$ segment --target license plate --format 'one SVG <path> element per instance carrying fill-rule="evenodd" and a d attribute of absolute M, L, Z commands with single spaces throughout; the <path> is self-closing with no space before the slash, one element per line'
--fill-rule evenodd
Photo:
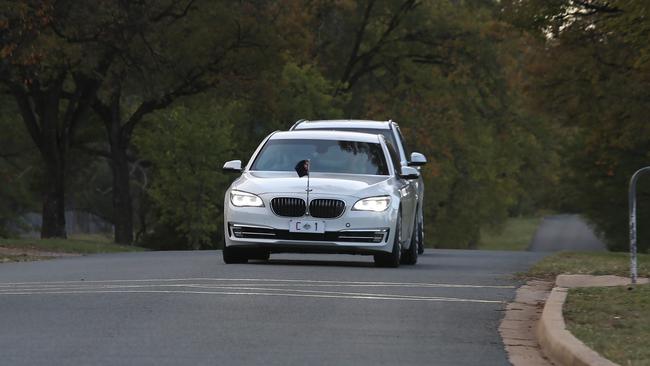
<path fill-rule="evenodd" d="M 289 220 L 289 231 L 292 232 L 317 233 L 325 233 L 325 221 L 301 220 Z"/>

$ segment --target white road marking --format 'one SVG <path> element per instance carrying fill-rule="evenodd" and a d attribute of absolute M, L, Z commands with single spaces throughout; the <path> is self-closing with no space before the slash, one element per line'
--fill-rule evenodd
<path fill-rule="evenodd" d="M 244 279 L 228 278 L 181 278 L 179 279 L 143 279 L 121 280 L 103 280 L 87 281 L 83 280 L 73 281 L 26 282 L 0 283 L 0 288 L 21 285 L 27 285 L 31 286 L 42 285 L 47 286 L 65 284 L 75 284 L 118 283 L 166 282 L 205 281 L 241 281 L 270 283 L 274 282 L 292 284 L 292 286 L 298 286 L 302 283 L 312 286 L 326 286 L 371 287 L 423 287 L 456 288 L 483 288 L 506 289 L 514 289 L 516 286 L 508 285 L 483 285 L 461 284 L 429 283 L 393 282 L 378 282 L 344 281 L 314 280 L 282 279 L 252 279 L 248 278 Z"/>
<path fill-rule="evenodd" d="M 252 291 L 282 292 L 289 293 L 299 293 L 320 294 L 350 296 L 362 296 L 421 299 L 442 298 L 449 301 L 457 301 L 474 300 L 472 299 L 467 299 L 447 297 L 390 294 L 380 293 L 339 292 L 333 291 L 311 290 L 261 287 L 247 286 L 223 286 L 211 284 L 156 284 L 152 285 L 73 285 L 53 287 L 32 287 L 20 288 L 20 287 L 0 289 L 0 295 L 7 294 L 15 294 L 19 292 L 23 294 L 47 294 L 74 291 L 80 293 L 102 291 L 115 289 L 120 290 L 125 289 L 162 288 L 193 288 L 212 289 L 229 290 Z M 181 293 L 188 290 L 164 290 L 170 292 L 177 292 Z M 480 300 L 483 301 L 493 301 L 491 300 Z"/>
<path fill-rule="evenodd" d="M 320 280 L 227 278 L 189 278 L 171 279 L 160 279 L 108 280 L 84 281 L 17 282 L 13 283 L 0 283 L 0 296 L 17 295 L 87 294 L 120 293 L 202 294 L 225 295 L 245 295 L 330 298 L 390 300 L 489 303 L 505 303 L 499 300 L 473 299 L 469 298 L 395 294 L 383 293 L 349 292 L 317 290 L 317 288 L 349 288 L 353 287 L 427 289 L 441 288 L 494 289 L 511 289 L 515 286 L 454 284 L 434 283 L 391 282 L 342 281 Z M 191 289 L 205 289 L 211 291 L 199 291 Z"/>
<path fill-rule="evenodd" d="M 277 293 L 255 292 L 237 292 L 215 291 L 188 291 L 184 290 L 180 291 L 158 290 L 91 290 L 89 291 L 65 291 L 45 292 L 41 291 L 35 292 L 20 292 L 22 291 L 0 293 L 0 296 L 17 295 L 47 295 L 70 294 L 86 294 L 137 293 L 144 294 L 148 293 L 169 294 L 200 294 L 223 295 L 258 296 L 300 297 L 317 298 L 357 299 L 372 300 L 389 300 L 412 301 L 445 302 L 461 302 L 474 303 L 501 304 L 505 303 L 504 301 L 492 300 L 467 299 L 440 297 L 403 297 L 392 295 L 374 295 L 358 294 L 354 295 L 316 294 Z"/>

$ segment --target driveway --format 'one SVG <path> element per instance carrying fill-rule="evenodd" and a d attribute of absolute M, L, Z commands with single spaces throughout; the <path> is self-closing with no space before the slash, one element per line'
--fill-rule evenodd
<path fill-rule="evenodd" d="M 592 228 L 578 215 L 564 214 L 545 217 L 538 228 L 529 246 L 529 251 L 542 252 L 569 251 L 605 251 L 607 246 L 596 236 Z"/>

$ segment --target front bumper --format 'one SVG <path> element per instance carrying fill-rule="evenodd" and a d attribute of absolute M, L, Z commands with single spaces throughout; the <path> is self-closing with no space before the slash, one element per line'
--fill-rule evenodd
<path fill-rule="evenodd" d="M 391 208 L 383 212 L 352 211 L 348 209 L 354 204 L 354 198 L 350 202 L 346 201 L 346 210 L 340 217 L 332 219 L 313 218 L 308 216 L 301 217 L 305 220 L 316 220 L 325 222 L 325 233 L 321 234 L 303 233 L 289 233 L 289 221 L 301 218 L 277 216 L 272 211 L 267 203 L 264 207 L 235 207 L 228 200 L 225 209 L 224 220 L 225 246 L 261 248 L 276 252 L 321 253 L 372 254 L 382 252 L 391 253 L 393 244 L 394 230 L 398 210 Z"/>

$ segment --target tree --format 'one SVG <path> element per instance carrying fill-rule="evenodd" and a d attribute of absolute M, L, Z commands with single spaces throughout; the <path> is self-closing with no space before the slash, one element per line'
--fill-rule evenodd
<path fill-rule="evenodd" d="M 43 181 L 43 223 L 41 231 L 41 237 L 66 237 L 65 224 L 65 214 L 66 159 L 79 125 L 87 118 L 91 104 L 112 59 L 111 53 L 94 53 L 89 57 L 85 54 L 88 50 L 82 46 L 63 41 L 54 31 L 53 20 L 63 17 L 50 1 L 30 1 L 20 2 L 4 1 L 0 6 L 6 10 L 0 22 L 0 79 L 4 87 L 4 91 L 13 97 L 19 109 L 24 124 L 41 156 L 44 168 Z"/>
<path fill-rule="evenodd" d="M 37 153 L 30 143 L 30 137 L 21 125 L 17 124 L 15 120 L 20 120 L 20 115 L 11 99 L 6 100 L 0 99 L 0 128 L 3 132 L 0 137 L 0 238 L 12 234 L 10 229 L 20 223 L 19 216 L 34 209 L 36 204 L 34 195 L 30 190 L 35 176 L 39 170 L 35 161 L 38 157 Z"/>
<path fill-rule="evenodd" d="M 521 2 L 511 1 L 505 3 L 505 12 L 513 23 L 518 25 L 537 41 L 530 43 L 526 53 L 527 94 L 530 108 L 543 117 L 561 124 L 569 142 L 563 152 L 565 168 L 562 176 L 569 201 L 564 205 L 585 214 L 605 237 L 611 249 L 624 250 L 628 246 L 626 193 L 628 180 L 634 171 L 650 162 L 650 138 L 647 118 L 650 108 L 647 102 L 650 88 L 650 45 L 647 40 L 650 23 L 644 15 L 650 11 L 650 3 L 625 0 L 610 1 L 588 0 L 581 1 L 559 0 L 550 2 L 530 0 Z M 644 222 L 650 222 L 650 211 L 644 211 L 642 207 L 650 207 L 650 185 L 642 181 L 640 190 L 639 245 L 642 250 L 650 247 L 650 233 L 644 233 Z"/>
<path fill-rule="evenodd" d="M 88 120 L 88 113 L 94 111 L 103 122 L 106 133 L 108 150 L 102 144 L 86 145 L 81 148 L 107 158 L 113 174 L 113 222 L 115 226 L 115 242 L 129 244 L 133 239 L 133 212 L 130 188 L 129 149 L 133 131 L 146 115 L 168 106 L 177 98 L 199 93 L 218 84 L 222 85 L 243 77 L 253 58 L 240 57 L 239 50 L 259 47 L 251 38 L 259 8 L 249 2 L 240 2 L 236 7 L 226 1 L 217 3 L 191 0 L 157 0 L 137 2 L 116 1 L 95 3 L 70 1 L 36 2 L 14 5 L 10 26 L 6 24 L 7 41 L 4 45 L 6 83 L 23 111 L 24 120 L 43 156 L 51 182 L 44 206 L 44 236 L 65 236 L 64 210 L 65 156 L 74 144 L 74 135 L 79 123 Z M 26 32 L 9 31 L 20 25 Z M 66 104 L 66 112 L 59 111 L 61 102 Z M 206 32 L 212 24 L 220 25 Z"/>
<path fill-rule="evenodd" d="M 195 1 L 178 1 L 169 3 L 130 3 L 116 2 L 111 6 L 115 11 L 104 10 L 116 18 L 115 23 L 122 25 L 108 36 L 108 47 L 116 49 L 121 59 L 114 63 L 110 71 L 108 81 L 93 105 L 95 111 L 103 121 L 110 151 L 104 154 L 109 160 L 113 175 L 113 210 L 116 242 L 130 244 L 133 239 L 133 214 L 128 155 L 133 131 L 146 115 L 169 105 L 177 98 L 198 93 L 212 86 L 220 81 L 217 76 L 226 65 L 226 58 L 243 44 L 245 37 L 240 29 L 233 30 L 224 26 L 222 32 L 213 32 L 220 37 L 208 37 L 200 31 L 200 27 L 207 25 L 207 19 L 197 19 L 215 14 L 205 8 L 206 2 L 200 9 Z M 222 12 L 217 14 L 223 16 L 224 7 L 217 7 Z M 171 44 L 179 45 L 172 49 Z"/>
<path fill-rule="evenodd" d="M 213 247 L 217 233 L 222 233 L 223 194 L 230 178 L 223 175 L 220 170 L 224 158 L 232 149 L 235 141 L 231 121 L 241 111 L 241 107 L 235 103 L 225 106 L 206 103 L 206 98 L 188 105 L 179 104 L 168 110 L 155 113 L 149 123 L 152 125 L 137 136 L 136 143 L 142 155 L 155 166 L 153 173 L 153 182 L 148 191 L 160 211 L 162 220 L 168 223 L 185 236 L 191 249 L 196 249 Z"/>
<path fill-rule="evenodd" d="M 397 120 L 403 128 L 412 148 L 427 154 L 430 162 L 423 170 L 427 189 L 425 211 L 428 237 L 435 246 L 464 248 L 477 246 L 481 226 L 499 225 L 520 203 L 538 181 L 526 180 L 538 166 L 546 166 L 551 156 L 544 154 L 542 149 L 548 147 L 543 128 L 530 122 L 509 79 L 516 71 L 508 71 L 518 65 L 513 59 L 518 51 L 508 37 L 518 35 L 495 17 L 499 9 L 496 3 L 475 1 L 461 2 L 452 1 L 426 2 L 403 0 L 370 0 L 328 8 L 319 18 L 326 30 L 321 35 L 317 58 L 329 78 L 341 81 L 337 93 L 347 95 L 349 101 L 344 114 L 354 117 Z"/>

